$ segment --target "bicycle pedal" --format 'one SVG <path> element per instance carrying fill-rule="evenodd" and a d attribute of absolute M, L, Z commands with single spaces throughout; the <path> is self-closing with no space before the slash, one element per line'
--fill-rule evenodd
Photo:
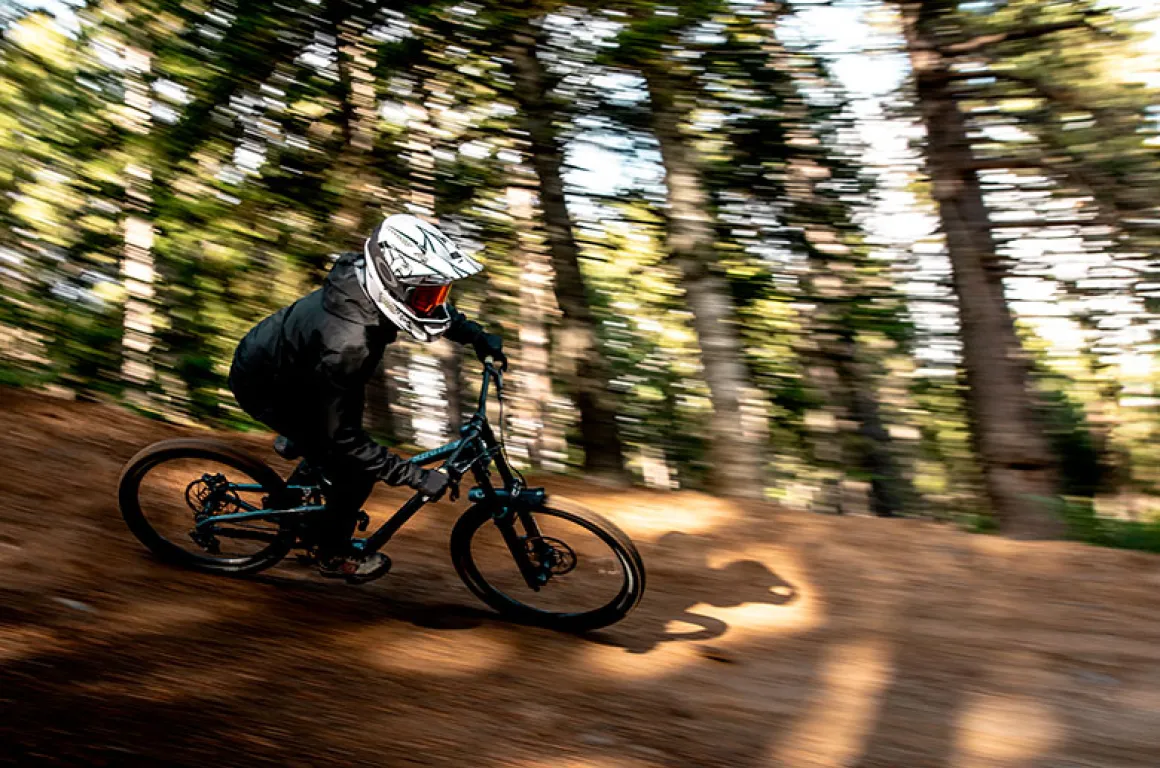
<path fill-rule="evenodd" d="M 389 557 L 384 556 L 384 562 L 382 566 L 371 573 L 359 576 L 351 574 L 345 575 L 345 580 L 348 584 L 357 585 L 365 584 L 385 576 L 390 572 L 393 564 Z"/>

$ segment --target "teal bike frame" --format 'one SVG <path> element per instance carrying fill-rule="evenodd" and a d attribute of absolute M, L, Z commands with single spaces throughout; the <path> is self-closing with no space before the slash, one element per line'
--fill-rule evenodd
<path fill-rule="evenodd" d="M 523 539 L 541 536 L 531 511 L 545 501 L 543 489 L 528 489 L 512 469 L 487 419 L 487 405 L 490 387 L 494 380 L 498 398 L 502 398 L 503 374 L 488 361 L 485 366 L 477 410 L 460 430 L 459 439 L 409 458 L 410 463 L 421 466 L 443 461 L 441 468 L 449 476 L 455 496 L 461 479 L 470 471 L 477 483 L 468 493 L 469 500 L 477 503 L 488 502 L 529 586 L 537 589 L 548 580 L 540 569 L 535 568 L 521 548 Z M 260 509 L 241 500 L 244 511 L 220 515 L 208 515 L 196 523 L 196 530 L 208 529 L 212 533 L 217 526 L 226 523 L 304 515 L 325 510 L 326 504 L 306 504 L 286 509 Z M 390 518 L 368 537 L 354 541 L 365 554 L 380 550 L 431 498 L 421 491 L 415 494 Z M 223 487 L 228 490 L 255 492 L 268 490 L 259 485 L 229 483 Z M 303 492 L 308 498 L 320 496 L 320 486 L 294 485 L 286 488 Z M 493 463 L 503 483 L 501 489 L 492 485 L 490 469 Z M 513 515 L 519 518 L 526 534 L 521 538 L 514 532 Z M 265 537 L 264 533 L 248 532 L 246 538 Z"/>

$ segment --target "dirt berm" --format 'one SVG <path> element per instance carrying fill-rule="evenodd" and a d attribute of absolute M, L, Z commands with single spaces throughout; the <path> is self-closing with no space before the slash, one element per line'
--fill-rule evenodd
<path fill-rule="evenodd" d="M 390 577 L 362 588 L 324 582 L 292 563 L 251 579 L 213 578 L 159 564 L 124 529 L 114 500 L 121 464 L 146 443 L 183 432 L 106 406 L 76 404 L 0 389 L 0 763 L 24 766 L 461 766 L 471 768 L 811 767 L 1100 768 L 1160 766 L 1160 557 L 1062 543 L 1018 543 L 923 522 L 811 516 L 689 493 L 626 492 L 549 476 L 540 480 L 551 489 L 614 518 L 637 540 L 649 570 L 649 592 L 637 612 L 621 624 L 588 638 L 503 623 L 482 607 L 459 582 L 447 557 L 447 535 L 458 509 L 446 503 L 416 520 L 387 548 L 397 564 Z M 405 497 L 383 488 L 369 510 L 383 516 Z M 268 435 L 231 438 L 269 460 Z"/>

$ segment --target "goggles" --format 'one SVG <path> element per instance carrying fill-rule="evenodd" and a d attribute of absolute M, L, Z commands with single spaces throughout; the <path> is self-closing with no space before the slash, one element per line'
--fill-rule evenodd
<path fill-rule="evenodd" d="M 429 317 L 437 311 L 446 301 L 452 285 L 448 284 L 439 285 L 417 286 L 411 289 L 405 301 L 406 305 L 419 317 Z"/>

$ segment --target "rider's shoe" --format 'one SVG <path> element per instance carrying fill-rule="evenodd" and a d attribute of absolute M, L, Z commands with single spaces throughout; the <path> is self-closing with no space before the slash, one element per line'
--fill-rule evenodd
<path fill-rule="evenodd" d="M 319 563 L 319 575 L 330 578 L 342 578 L 352 584 L 362 584 L 384 576 L 388 573 L 392 565 L 391 561 L 384 553 L 372 553 L 365 556 L 354 554 L 327 559 Z"/>

